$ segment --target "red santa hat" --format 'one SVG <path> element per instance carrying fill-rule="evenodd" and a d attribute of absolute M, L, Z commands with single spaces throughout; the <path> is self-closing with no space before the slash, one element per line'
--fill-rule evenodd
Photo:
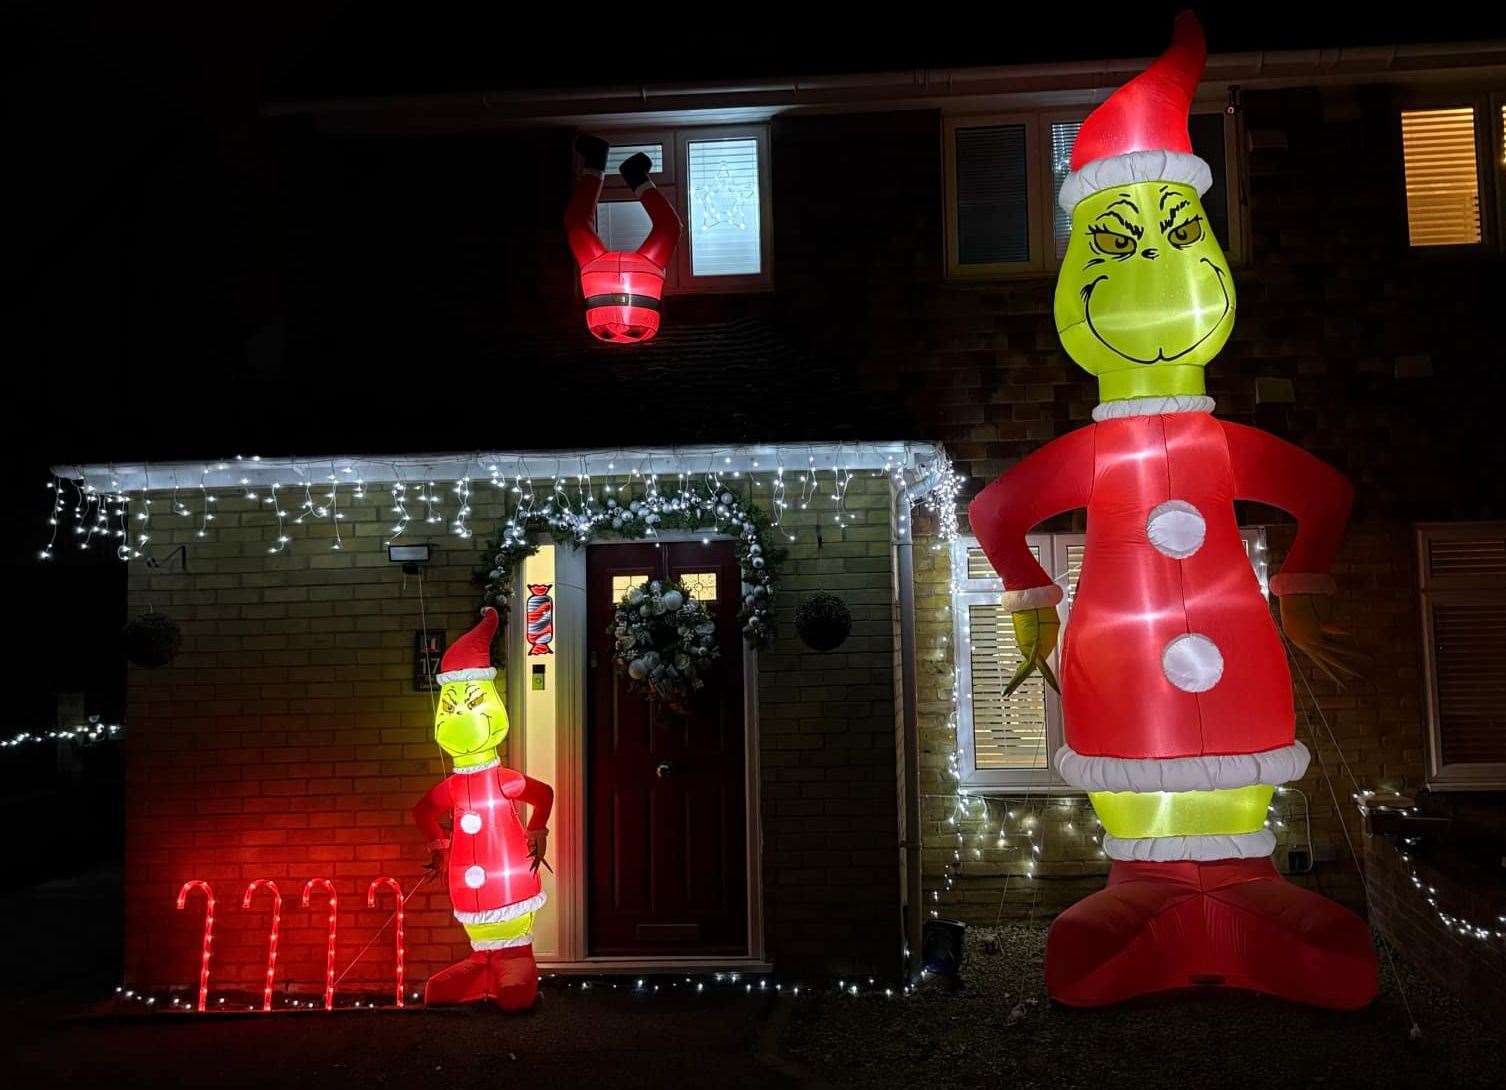
<path fill-rule="evenodd" d="M 1193 153 L 1187 124 L 1191 103 L 1205 65 L 1206 44 L 1200 23 L 1192 12 L 1186 10 L 1176 17 L 1171 45 L 1146 70 L 1117 90 L 1085 119 L 1077 135 L 1070 164 L 1072 171 L 1059 191 L 1059 205 L 1070 214 L 1083 198 L 1109 188 L 1145 181 L 1165 181 L 1190 185 L 1201 195 L 1211 187 L 1212 177 L 1209 165 Z"/>
<path fill-rule="evenodd" d="M 483 609 L 480 621 L 445 651 L 435 680 L 442 684 L 452 682 L 495 679 L 497 672 L 491 665 L 490 647 L 497 630 L 499 621 L 497 610 L 489 606 Z"/>

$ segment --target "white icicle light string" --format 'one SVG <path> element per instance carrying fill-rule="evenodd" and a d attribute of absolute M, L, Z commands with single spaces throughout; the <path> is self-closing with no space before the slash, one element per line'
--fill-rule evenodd
<path fill-rule="evenodd" d="M 411 532 L 410 500 L 424 503 L 423 521 L 464 539 L 474 536 L 471 514 L 478 480 L 514 503 L 513 517 L 521 524 L 543 502 L 553 521 L 598 519 L 621 479 L 648 485 L 668 499 L 687 500 L 695 483 L 717 489 L 748 477 L 757 500 L 767 505 L 770 528 L 786 543 L 797 539 L 783 517 L 790 508 L 827 511 L 838 529 L 852 523 L 845 502 L 851 481 L 861 472 L 888 475 L 899 498 L 893 535 L 899 543 L 910 540 L 913 508 L 923 505 L 935 522 L 934 548 L 942 546 L 956 534 L 958 495 L 963 483 L 939 443 L 796 444 L 729 448 L 667 448 L 643 451 L 428 456 L 396 459 L 340 458 L 281 460 L 239 455 L 219 463 L 58 467 L 51 482 L 41 560 L 55 559 L 63 546 L 57 530 L 71 512 L 75 546 L 87 549 L 95 537 L 113 537 L 120 560 L 147 557 L 153 540 L 153 493 L 164 493 L 167 507 L 199 539 L 209 538 L 220 488 L 239 489 L 241 497 L 260 505 L 275 533 L 266 551 L 275 555 L 296 547 L 294 527 L 328 520 L 334 537 L 328 549 L 344 549 L 340 487 L 346 481 L 355 500 L 365 498 L 367 481 L 390 483 L 393 521 L 386 542 Z M 281 493 L 289 487 L 302 491 L 297 511 L 286 511 Z M 328 490 L 316 498 L 313 481 L 325 480 Z M 609 478 L 599 486 L 593 476 Z"/>

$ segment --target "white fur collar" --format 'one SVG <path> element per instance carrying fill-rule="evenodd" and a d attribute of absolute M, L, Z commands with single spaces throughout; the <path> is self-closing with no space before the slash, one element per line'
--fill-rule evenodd
<path fill-rule="evenodd" d="M 474 774 L 500 766 L 500 758 L 494 758 L 491 760 L 478 765 L 461 767 L 457 766 L 452 769 L 453 773 L 465 775 Z"/>
<path fill-rule="evenodd" d="M 1188 412 L 1212 412 L 1215 406 L 1215 400 L 1205 395 L 1171 395 L 1167 396 L 1140 397 L 1102 402 L 1092 410 L 1093 420 L 1100 421 L 1133 417 Z"/>

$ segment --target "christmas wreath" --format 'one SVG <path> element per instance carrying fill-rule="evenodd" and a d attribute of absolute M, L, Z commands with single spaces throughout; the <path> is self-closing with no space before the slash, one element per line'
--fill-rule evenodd
<path fill-rule="evenodd" d="M 629 679 L 629 691 L 643 691 L 649 699 L 682 714 L 687 711 L 690 692 L 704 687 L 704 673 L 720 654 L 715 639 L 715 623 L 704 603 L 694 598 L 681 582 L 654 580 L 628 590 L 618 604 L 610 632 L 614 639 L 613 665 L 618 674 Z"/>

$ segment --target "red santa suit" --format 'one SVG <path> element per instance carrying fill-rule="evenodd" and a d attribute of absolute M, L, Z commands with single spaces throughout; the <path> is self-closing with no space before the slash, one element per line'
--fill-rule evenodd
<path fill-rule="evenodd" d="M 447 877 L 455 918 L 464 925 L 494 924 L 537 910 L 546 902 L 516 805 L 519 801 L 531 806 L 529 829 L 546 829 L 552 803 L 552 791 L 544 784 L 494 761 L 472 768 L 460 768 L 430 791 L 414 808 L 414 819 L 431 843 L 443 843 L 446 837 L 438 818 L 447 811 L 452 816 Z M 531 943 L 531 938 L 494 940 L 472 939 L 474 949 L 492 949 Z"/>
<path fill-rule="evenodd" d="M 1338 472 L 1295 446 L 1252 428 L 1214 419 L 1209 398 L 1187 397 L 1108 402 L 1094 410 L 1097 422 L 1042 447 L 983 491 L 970 509 L 974 531 L 1009 592 L 1008 609 L 1055 603 L 1061 594 L 1027 548 L 1025 535 L 1034 525 L 1065 510 L 1088 508 L 1086 555 L 1060 653 L 1065 743 L 1055 760 L 1066 782 L 1090 791 L 1188 791 L 1283 783 L 1303 775 L 1309 753 L 1295 738 L 1291 681 L 1282 645 L 1238 531 L 1232 502 L 1248 498 L 1287 510 L 1298 516 L 1298 534 L 1276 589 L 1331 590 L 1327 572 L 1339 545 L 1351 500 L 1351 488 Z M 1235 846 L 1239 855 L 1269 855 L 1268 831 Z M 1230 845 L 1219 845 L 1208 858 L 1228 857 Z"/>

